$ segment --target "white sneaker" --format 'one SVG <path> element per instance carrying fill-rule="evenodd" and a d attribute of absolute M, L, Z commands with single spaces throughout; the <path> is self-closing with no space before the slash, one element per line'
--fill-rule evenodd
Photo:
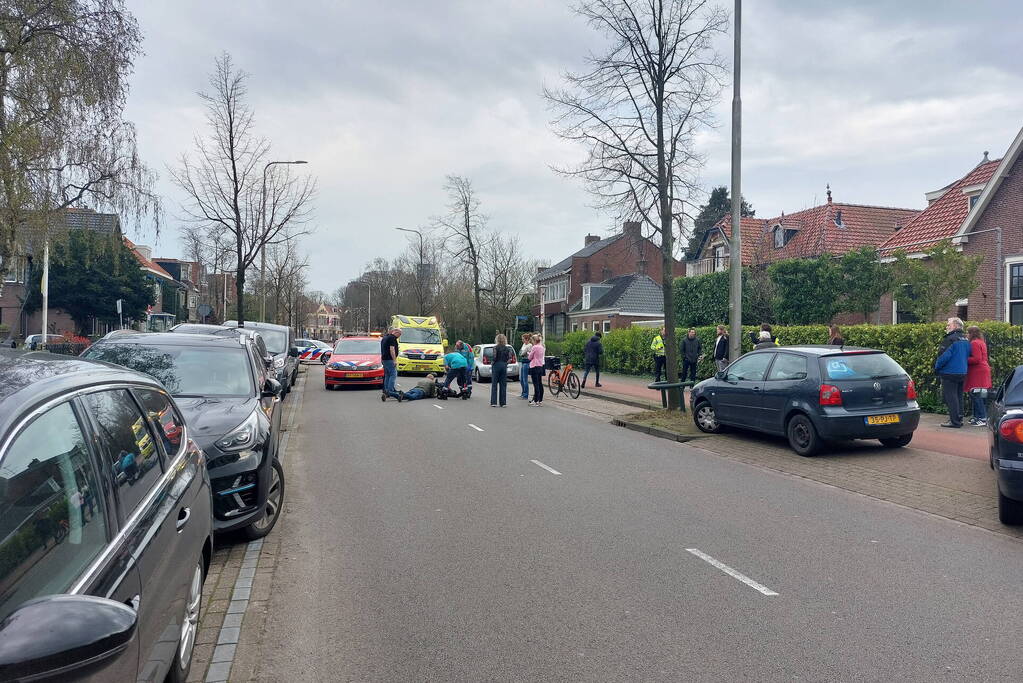
<path fill-rule="evenodd" d="M 970 422 L 974 426 L 986 426 L 986 419 L 976 419 Z"/>
<path fill-rule="evenodd" d="M 534 406 L 537 404 L 533 401 L 529 401 L 528 405 L 530 406 Z"/>

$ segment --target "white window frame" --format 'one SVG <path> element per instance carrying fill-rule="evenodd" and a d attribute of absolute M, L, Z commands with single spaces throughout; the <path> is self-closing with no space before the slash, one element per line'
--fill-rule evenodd
<path fill-rule="evenodd" d="M 1003 275 L 1004 281 L 1004 285 L 1003 289 L 1004 295 L 1003 321 L 1010 322 L 1010 317 L 1011 303 L 1016 302 L 1023 302 L 1023 299 L 1010 299 L 1011 270 L 1013 265 L 1018 265 L 1023 264 L 1023 256 L 1004 258 L 1004 271 Z"/>
<path fill-rule="evenodd" d="M 577 322 L 573 322 L 572 325 L 572 332 L 577 332 L 579 328 L 579 324 Z"/>
<path fill-rule="evenodd" d="M 569 287 L 567 277 L 553 282 L 543 286 L 547 289 L 544 295 L 544 303 L 553 303 L 563 301 L 567 299 Z"/>
<path fill-rule="evenodd" d="M 610 332 L 611 328 L 611 321 L 609 320 L 604 320 L 602 326 L 603 330 L 602 330 L 605 334 Z"/>
<path fill-rule="evenodd" d="M 582 310 L 586 310 L 590 308 L 591 300 L 591 289 L 590 285 L 583 285 Z"/>

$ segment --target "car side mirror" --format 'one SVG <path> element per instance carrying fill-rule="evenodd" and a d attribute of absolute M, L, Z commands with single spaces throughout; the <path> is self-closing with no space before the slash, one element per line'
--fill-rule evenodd
<path fill-rule="evenodd" d="M 265 381 L 261 396 L 263 398 L 274 398 L 279 397 L 282 392 L 282 386 L 280 382 L 273 378 L 267 378 Z"/>
<path fill-rule="evenodd" d="M 291 346 L 288 352 L 288 356 L 297 358 L 300 354 L 300 349 L 296 346 Z"/>
<path fill-rule="evenodd" d="M 724 371 L 718 371 L 715 375 L 715 379 L 718 380 L 722 381 L 726 379 L 726 372 Z"/>
<path fill-rule="evenodd" d="M 326 350 L 322 353 L 322 355 L 325 359 L 329 359 L 332 355 L 332 351 Z"/>
<path fill-rule="evenodd" d="M 104 598 L 84 595 L 52 595 L 24 603 L 0 624 L 0 680 L 76 680 L 101 671 L 119 654 L 125 650 L 135 635 L 138 614 L 126 604 Z"/>

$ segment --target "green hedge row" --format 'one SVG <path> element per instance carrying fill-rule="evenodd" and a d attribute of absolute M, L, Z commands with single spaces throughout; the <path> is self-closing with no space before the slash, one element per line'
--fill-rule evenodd
<path fill-rule="evenodd" d="M 881 349 L 891 356 L 914 378 L 924 410 L 943 412 L 939 384 L 933 370 L 937 347 L 944 334 L 944 322 L 875 326 L 868 324 L 842 327 L 847 345 Z M 603 337 L 605 371 L 637 375 L 652 373 L 652 357 L 650 346 L 656 330 L 635 327 L 611 331 Z M 1023 330 L 1007 323 L 987 322 L 978 324 L 988 339 L 993 378 L 996 384 L 1012 369 L 1023 362 Z M 823 344 L 827 342 L 827 328 L 822 325 L 774 326 L 773 330 L 781 344 Z M 574 332 L 567 334 L 561 341 L 548 344 L 548 352 L 581 367 L 583 348 L 592 332 Z M 697 335 L 702 341 L 705 356 L 697 371 L 700 379 L 712 376 L 714 372 L 712 354 L 715 337 L 715 326 L 697 327 Z M 743 351 L 752 350 L 749 334 L 759 328 L 746 326 L 743 336 Z M 680 328 L 675 335 L 680 342 L 686 332 Z"/>

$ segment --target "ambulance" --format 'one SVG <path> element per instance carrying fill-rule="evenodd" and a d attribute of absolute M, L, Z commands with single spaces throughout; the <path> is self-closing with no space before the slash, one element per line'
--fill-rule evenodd
<path fill-rule="evenodd" d="M 399 340 L 399 354 L 397 360 L 397 372 L 402 373 L 432 373 L 440 375 L 444 372 L 444 349 L 447 344 L 444 329 L 436 316 L 419 316 L 393 315 L 390 324 L 390 329 L 400 329 L 402 334 Z"/>

